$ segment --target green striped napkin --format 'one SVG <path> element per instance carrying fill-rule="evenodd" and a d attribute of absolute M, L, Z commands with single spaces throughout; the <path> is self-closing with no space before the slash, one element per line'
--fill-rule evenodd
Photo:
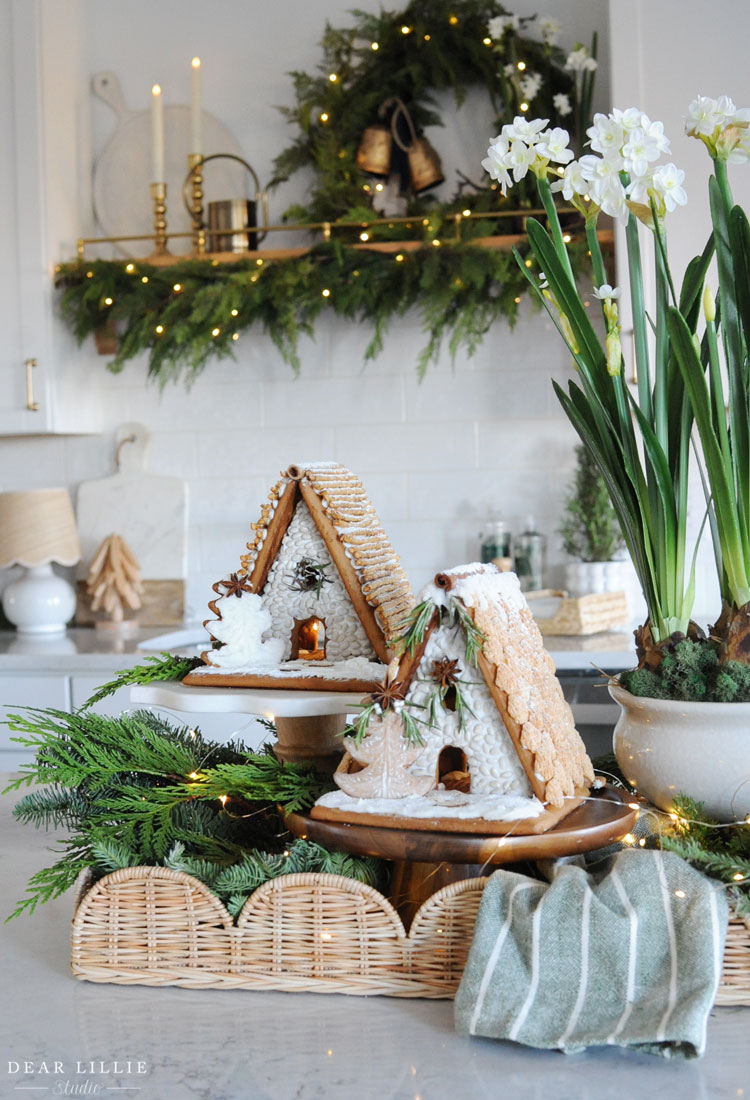
<path fill-rule="evenodd" d="M 549 884 L 502 869 L 492 874 L 485 888 L 467 964 L 455 1001 L 455 1021 L 458 1032 L 517 1041 L 529 1046 L 579 1052 L 589 1046 L 613 1044 L 670 1056 L 697 1057 L 705 1050 L 706 1025 L 720 977 L 729 909 L 722 889 L 673 853 L 656 850 L 623 850 L 588 869 L 573 862 L 555 861 Z"/>

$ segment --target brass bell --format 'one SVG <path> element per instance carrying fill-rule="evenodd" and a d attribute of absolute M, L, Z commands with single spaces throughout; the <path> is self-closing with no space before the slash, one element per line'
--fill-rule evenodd
<path fill-rule="evenodd" d="M 417 137 L 413 122 L 409 113 L 400 99 L 395 97 L 389 102 L 396 102 L 396 107 L 391 118 L 391 133 L 394 141 L 407 155 L 412 191 L 417 194 L 443 182 L 444 178 L 440 157 L 425 137 Z M 404 144 L 397 130 L 397 120 L 399 113 L 403 114 L 410 132 L 410 141 L 408 145 Z"/>
<path fill-rule="evenodd" d="M 422 137 L 412 142 L 407 151 L 407 157 L 411 178 L 412 190 L 416 194 L 424 191 L 443 182 L 444 178 L 440 158 L 438 154 L 426 138 Z"/>
<path fill-rule="evenodd" d="M 390 170 L 392 143 L 391 129 L 381 124 L 374 124 L 366 128 L 363 132 L 356 155 L 356 164 L 363 171 L 373 176 L 388 177 Z"/>

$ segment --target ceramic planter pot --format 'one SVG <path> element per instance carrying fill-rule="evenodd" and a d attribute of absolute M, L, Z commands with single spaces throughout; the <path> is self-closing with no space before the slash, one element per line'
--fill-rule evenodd
<path fill-rule="evenodd" d="M 750 703 L 709 703 L 660 700 L 633 696 L 614 681 L 608 690 L 622 710 L 614 730 L 614 751 L 619 766 L 628 782 L 655 805 L 671 811 L 675 795 L 684 794 L 703 804 L 705 813 L 722 822 L 740 820 L 750 814 Z"/>
<path fill-rule="evenodd" d="M 566 564 L 565 569 L 565 587 L 571 596 L 579 597 L 595 593 L 613 592 L 622 590 L 624 586 L 624 570 L 625 562 L 619 561 L 586 562 L 577 561 Z"/>

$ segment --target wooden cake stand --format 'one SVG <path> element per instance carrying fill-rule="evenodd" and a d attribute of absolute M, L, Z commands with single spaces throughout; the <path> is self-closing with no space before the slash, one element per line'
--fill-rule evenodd
<path fill-rule="evenodd" d="M 375 856 L 394 862 L 389 896 L 408 928 L 419 906 L 437 890 L 450 883 L 482 875 L 501 865 L 528 860 L 540 860 L 572 855 L 597 849 L 620 839 L 633 829 L 638 813 L 615 787 L 606 786 L 596 791 L 546 833 L 530 835 L 463 833 L 433 830 L 385 827 L 376 824 L 353 824 L 321 820 L 299 813 L 285 815 L 291 833 L 329 847 L 359 855 Z"/>

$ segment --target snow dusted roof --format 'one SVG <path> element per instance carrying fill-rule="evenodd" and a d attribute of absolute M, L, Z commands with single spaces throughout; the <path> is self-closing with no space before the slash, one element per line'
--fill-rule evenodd
<path fill-rule="evenodd" d="M 541 634 L 532 616 L 515 574 L 498 570 L 496 566 L 472 563 L 439 574 L 419 595 L 420 601 L 431 600 L 439 607 L 448 606 L 451 600 L 459 600 L 483 636 L 482 649 L 478 656 L 478 666 L 498 708 L 537 797 L 553 806 L 559 806 L 579 788 L 593 781 L 593 769 L 556 675 L 554 663 L 545 648 Z M 416 674 L 421 654 L 419 650 L 402 664 L 399 675 L 407 693 L 409 680 Z M 439 629 L 439 618 L 436 612 L 429 630 Z"/>

